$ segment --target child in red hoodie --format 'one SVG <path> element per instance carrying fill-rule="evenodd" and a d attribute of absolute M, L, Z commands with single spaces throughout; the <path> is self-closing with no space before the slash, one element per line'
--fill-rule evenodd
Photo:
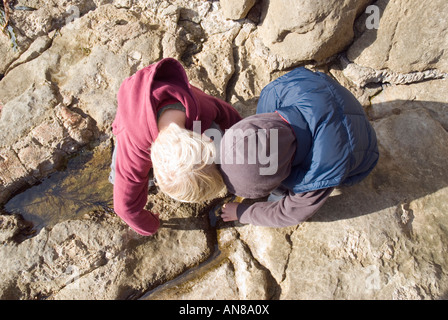
<path fill-rule="evenodd" d="M 160 222 L 157 214 L 144 210 L 147 200 L 149 174 L 152 167 L 151 154 L 152 145 L 158 137 L 159 132 L 181 130 L 193 130 L 193 121 L 200 121 L 201 133 L 215 124 L 223 131 L 242 119 L 237 111 L 229 104 L 221 100 L 206 94 L 190 84 L 184 69 L 179 62 L 171 58 L 166 58 L 141 70 L 123 82 L 118 93 L 118 107 L 116 117 L 113 123 L 113 132 L 116 137 L 113 184 L 114 184 L 114 210 L 130 227 L 138 233 L 145 236 L 152 235 L 158 230 Z M 166 142 L 167 151 L 173 146 Z"/>

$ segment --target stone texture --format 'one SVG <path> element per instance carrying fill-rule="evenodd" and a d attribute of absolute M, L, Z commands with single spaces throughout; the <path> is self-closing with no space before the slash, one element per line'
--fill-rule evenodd
<path fill-rule="evenodd" d="M 244 18 L 252 7 L 255 4 L 256 0 L 245 0 L 241 1 L 229 0 L 220 0 L 220 3 L 221 9 L 225 18 L 236 20 Z"/>
<path fill-rule="evenodd" d="M 359 87 L 365 87 L 368 85 L 385 83 L 396 84 L 410 84 L 427 80 L 440 79 L 444 79 L 448 78 L 448 73 L 435 69 L 420 71 L 415 71 L 407 73 L 394 72 L 394 71 L 387 69 L 376 70 L 370 67 L 365 67 L 354 63 L 350 63 L 345 57 L 341 57 L 339 64 L 343 65 L 343 74 Z"/>
<path fill-rule="evenodd" d="M 23 233 L 24 229 L 31 227 L 26 221 L 24 221 L 22 217 L 18 215 L 0 215 L 0 243 L 4 243 L 4 242 L 16 239 Z"/>
<path fill-rule="evenodd" d="M 213 86 L 207 90 L 211 94 L 220 98 L 225 99 L 227 84 L 234 72 L 235 68 L 234 69 L 233 49 L 232 44 L 238 30 L 237 29 L 233 29 L 221 34 L 211 35 L 200 53 L 197 54 L 197 63 L 205 72 L 206 78 L 208 78 Z"/>
<path fill-rule="evenodd" d="M 0 249 L 0 257 L 3 262 L 0 274 L 1 284 L 0 291 L 2 299 L 122 299 L 139 297 L 144 291 L 170 280 L 206 259 L 213 249 L 206 219 L 198 215 L 194 207 L 182 210 L 182 205 L 164 199 L 162 195 L 153 195 L 151 203 L 152 207 L 164 206 L 162 217 L 162 227 L 156 236 L 148 238 L 139 236 L 132 231 L 114 214 L 102 212 L 92 212 L 81 219 L 69 220 L 58 223 L 53 228 L 44 228 L 34 237 L 17 242 L 16 238 L 21 232 L 17 218 L 2 215 L 2 245 Z M 184 216 L 176 215 L 175 204 Z M 177 223 L 181 219 L 190 220 Z"/>
<path fill-rule="evenodd" d="M 16 92 L 17 96 L 14 100 L 9 101 L 2 96 L 2 99 L 5 104 L 0 115 L 0 124 L 1 128 L 0 133 L 0 146 L 5 147 L 17 141 L 17 137 L 27 134 L 32 127 L 34 123 L 39 123 L 43 121 L 52 110 L 57 103 L 54 91 L 52 88 L 50 83 L 44 82 L 41 86 L 32 85 L 23 93 L 11 89 L 10 95 Z"/>
<path fill-rule="evenodd" d="M 143 298 L 147 300 L 164 300 L 168 299 L 185 300 L 195 300 L 199 297 L 206 297 L 211 300 L 238 300 L 239 298 L 235 281 L 235 272 L 232 263 L 227 259 L 220 259 L 219 261 L 215 261 L 213 268 L 207 271 L 202 269 L 193 277 L 183 276 L 178 283 L 170 283 L 165 287 L 149 294 Z"/>
<path fill-rule="evenodd" d="M 72 154 L 91 141 L 95 137 L 97 130 L 90 117 L 83 116 L 61 104 L 56 105 L 57 99 L 51 86 L 47 81 L 41 86 L 34 89 L 34 84 L 22 94 L 5 105 L 0 116 L 0 123 L 2 142 L 0 149 L 2 172 L 0 190 L 3 190 L 0 197 L 0 201 L 6 201 L 12 193 L 21 188 L 34 183 L 61 168 L 66 157 Z"/>
<path fill-rule="evenodd" d="M 266 291 L 277 293 L 269 296 L 284 299 L 437 299 L 445 297 L 448 284 L 446 280 L 447 242 L 445 226 L 447 222 L 446 200 L 448 189 L 447 170 L 442 160 L 448 153 L 446 144 L 447 134 L 438 121 L 433 119 L 428 112 L 421 108 L 384 118 L 374 123 L 378 135 L 382 155 L 378 166 L 368 178 L 358 186 L 337 190 L 315 217 L 299 226 L 280 229 L 238 225 L 232 228 L 221 224 L 218 240 L 224 255 L 235 265 L 246 260 L 249 253 L 253 262 L 259 266 L 245 280 L 255 277 L 260 270 L 269 270 L 268 275 L 246 283 L 240 283 L 236 268 L 232 275 L 239 292 L 250 292 L 250 296 L 256 299 L 267 299 Z M 197 295 L 182 290 L 193 282 L 195 287 L 206 287 L 209 278 L 217 269 L 201 271 L 201 276 L 175 289 L 171 295 L 168 291 L 155 292 L 151 297 L 200 299 L 202 291 Z M 232 299 L 235 295 L 231 293 L 224 298 Z M 246 249 L 227 249 L 233 246 Z M 422 137 L 415 144 L 415 136 Z M 220 286 L 226 287 L 225 283 L 219 282 Z M 252 270 L 248 265 L 243 270 Z"/>

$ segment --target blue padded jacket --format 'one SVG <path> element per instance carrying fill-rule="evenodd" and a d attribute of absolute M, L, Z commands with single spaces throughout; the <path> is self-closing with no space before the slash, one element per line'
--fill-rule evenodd
<path fill-rule="evenodd" d="M 257 107 L 257 114 L 262 113 L 276 112 L 291 125 L 297 140 L 297 147 L 290 174 L 281 184 L 296 193 L 301 193 L 314 190 L 342 185 L 352 185 L 360 181 L 370 173 L 377 163 L 379 155 L 375 131 L 369 122 L 361 105 L 353 95 L 345 88 L 325 74 L 318 72 L 314 72 L 303 67 L 299 67 L 271 82 L 262 90 Z"/>

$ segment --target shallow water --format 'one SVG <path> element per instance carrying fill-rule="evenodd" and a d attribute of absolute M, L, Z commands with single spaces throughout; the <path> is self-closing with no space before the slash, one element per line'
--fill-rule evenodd
<path fill-rule="evenodd" d="M 17 213 L 22 215 L 24 219 L 33 223 L 34 229 L 39 230 L 46 226 L 53 226 L 57 223 L 66 220 L 80 218 L 85 214 L 97 210 L 113 211 L 113 187 L 108 180 L 111 153 L 110 148 L 101 146 L 91 150 L 85 150 L 75 157 L 69 160 L 65 169 L 55 173 L 38 184 L 15 196 L 3 208 L 9 213 Z"/>

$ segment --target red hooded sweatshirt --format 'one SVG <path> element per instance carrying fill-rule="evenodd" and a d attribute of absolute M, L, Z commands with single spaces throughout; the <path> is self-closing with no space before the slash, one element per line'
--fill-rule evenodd
<path fill-rule="evenodd" d="M 242 119 L 240 115 L 230 104 L 206 94 L 189 83 L 185 70 L 179 62 L 171 58 L 166 58 L 137 72 L 122 83 L 118 93 L 118 107 L 116 117 L 112 125 L 114 134 L 117 140 L 117 152 L 114 188 L 114 210 L 128 225 L 138 233 L 146 236 L 154 234 L 159 228 L 159 219 L 152 213 L 144 209 L 147 200 L 149 172 L 152 167 L 150 156 L 150 148 L 152 143 L 158 136 L 157 111 L 166 105 L 180 102 L 186 108 L 186 128 L 192 130 L 194 121 L 201 121 L 201 128 L 202 132 L 209 128 L 213 122 L 217 123 L 223 131 Z"/>

